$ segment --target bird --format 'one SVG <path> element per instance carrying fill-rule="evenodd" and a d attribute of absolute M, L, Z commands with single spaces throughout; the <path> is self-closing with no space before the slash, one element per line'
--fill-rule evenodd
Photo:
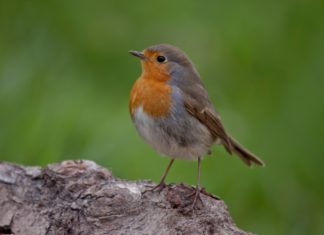
<path fill-rule="evenodd" d="M 229 154 L 234 154 L 240 158 L 243 162 L 249 166 L 253 164 L 263 166 L 265 165 L 261 159 L 244 147 L 227 132 L 223 125 L 219 114 L 216 110 L 209 98 L 208 93 L 202 81 L 198 72 L 189 57 L 182 51 L 173 45 L 167 44 L 157 44 L 148 47 L 142 51 L 138 51 L 130 50 L 130 54 L 140 59 L 142 70 L 140 77 L 134 83 L 131 90 L 129 100 L 129 110 L 131 118 L 140 136 L 160 154 L 164 156 L 169 156 L 171 159 L 158 184 L 151 190 L 160 190 L 166 187 L 165 179 L 172 165 L 176 159 L 187 160 L 196 160 L 198 164 L 197 182 L 192 205 L 192 209 L 196 208 L 197 202 L 200 198 L 200 190 L 201 161 L 206 155 L 211 153 L 211 147 L 215 144 L 223 145 Z"/>

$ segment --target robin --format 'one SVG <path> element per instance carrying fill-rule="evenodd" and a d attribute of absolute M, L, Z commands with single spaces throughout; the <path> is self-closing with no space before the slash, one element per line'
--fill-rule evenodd
<path fill-rule="evenodd" d="M 142 70 L 141 76 L 137 79 L 131 90 L 129 104 L 129 110 L 134 124 L 140 136 L 159 153 L 171 157 L 171 159 L 159 183 L 151 190 L 162 189 L 166 186 L 165 179 L 175 159 L 194 160 L 198 160 L 198 170 L 197 183 L 194 200 L 191 208 L 195 208 L 198 198 L 200 201 L 200 178 L 201 160 L 207 153 L 210 154 L 210 149 L 213 144 L 219 144 L 223 145 L 229 154 L 234 153 L 249 166 L 253 164 L 264 166 L 263 161 L 244 147 L 230 135 L 226 132 L 222 124 L 220 116 L 215 109 L 209 98 L 206 90 L 195 67 L 186 54 L 179 49 L 171 45 L 165 44 L 159 44 L 148 47 L 141 52 L 135 51 L 130 51 L 131 54 L 139 58 L 141 62 Z"/>

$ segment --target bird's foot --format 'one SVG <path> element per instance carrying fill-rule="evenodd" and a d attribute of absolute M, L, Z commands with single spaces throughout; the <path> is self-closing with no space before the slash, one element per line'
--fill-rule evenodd
<path fill-rule="evenodd" d="M 151 188 L 149 189 L 148 189 L 141 193 L 143 194 L 143 195 L 147 193 L 148 192 L 161 192 L 167 185 L 163 182 L 165 181 L 161 181 L 160 183 L 154 186 L 147 186 Z"/>
<path fill-rule="evenodd" d="M 188 214 L 196 210 L 197 210 L 201 209 L 204 205 L 204 204 L 201 197 L 200 188 L 196 189 L 194 189 L 196 190 L 185 197 L 189 198 L 193 198 L 192 200 L 192 204 L 186 208 L 184 212 L 187 214 Z"/>
<path fill-rule="evenodd" d="M 201 203 L 202 207 L 204 204 L 201 198 L 200 193 L 200 189 L 199 189 L 197 190 L 196 190 L 192 206 L 191 205 L 192 210 L 197 209 L 199 209 L 197 204 L 198 202 Z"/>

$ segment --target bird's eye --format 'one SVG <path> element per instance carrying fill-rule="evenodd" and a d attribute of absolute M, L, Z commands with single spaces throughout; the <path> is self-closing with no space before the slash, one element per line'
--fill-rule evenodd
<path fill-rule="evenodd" d="M 162 63 L 166 61 L 166 57 L 162 56 L 159 56 L 155 59 L 160 63 Z"/>

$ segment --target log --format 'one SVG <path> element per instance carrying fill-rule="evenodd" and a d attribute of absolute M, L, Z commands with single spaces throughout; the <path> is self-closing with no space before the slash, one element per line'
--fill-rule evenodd
<path fill-rule="evenodd" d="M 224 202 L 206 191 L 202 192 L 202 203 L 199 204 L 199 208 L 193 211 L 189 210 L 192 200 L 188 195 L 192 194 L 194 187 L 181 184 L 170 184 L 160 192 L 145 191 L 156 184 L 146 180 L 131 181 L 119 179 L 113 176 L 111 172 L 91 161 L 85 160 L 70 160 L 42 167 L 24 166 L 0 161 L 0 234 L 35 235 L 93 234 L 97 235 L 110 234 L 223 234 L 243 235 L 251 234 L 238 229 L 231 217 Z"/>

